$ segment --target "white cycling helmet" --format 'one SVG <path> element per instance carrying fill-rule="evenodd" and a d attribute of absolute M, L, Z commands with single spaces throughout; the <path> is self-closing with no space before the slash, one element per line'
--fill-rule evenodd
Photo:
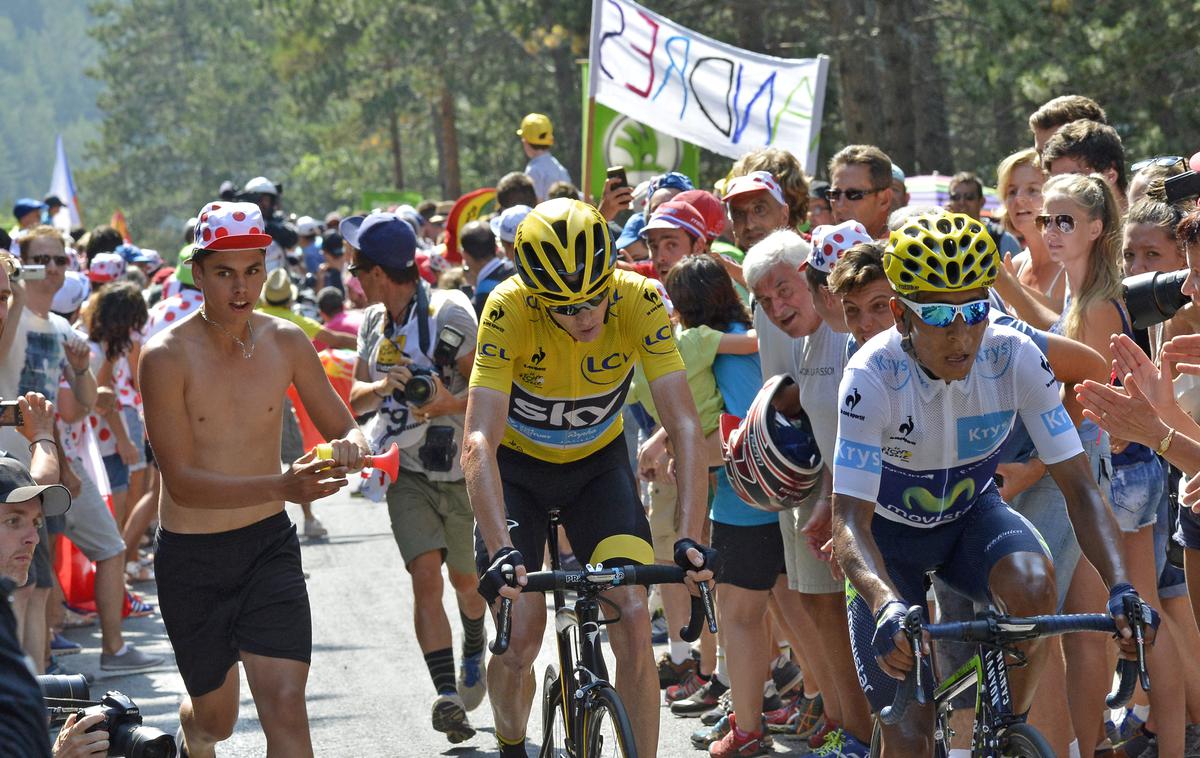
<path fill-rule="evenodd" d="M 244 193 L 253 193 L 266 194 L 278 196 L 279 192 L 277 186 L 264 176 L 258 176 L 247 182 L 243 190 Z"/>
<path fill-rule="evenodd" d="M 743 501 L 758 509 L 775 512 L 797 507 L 809 496 L 821 477 L 822 460 L 809 420 L 802 410 L 798 418 L 787 418 L 773 406 L 773 402 L 779 392 L 794 383 L 790 376 L 782 374 L 771 378 L 757 394 L 743 420 L 729 414 L 722 414 L 720 425 L 726 472 L 734 490 Z"/>

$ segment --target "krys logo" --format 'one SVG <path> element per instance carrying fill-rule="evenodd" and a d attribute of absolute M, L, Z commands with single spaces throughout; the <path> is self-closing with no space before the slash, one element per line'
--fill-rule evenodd
<path fill-rule="evenodd" d="M 613 352 L 605 356 L 590 355 L 584 358 L 581 364 L 581 370 L 585 379 L 590 383 L 602 385 L 607 385 L 619 380 L 623 377 L 623 371 L 632 354 L 630 353 Z"/>
<path fill-rule="evenodd" d="M 1007 436 L 1012 425 L 1014 411 L 1001 411 L 963 418 L 957 420 L 958 460 L 965 460 L 978 457 L 995 449 Z"/>

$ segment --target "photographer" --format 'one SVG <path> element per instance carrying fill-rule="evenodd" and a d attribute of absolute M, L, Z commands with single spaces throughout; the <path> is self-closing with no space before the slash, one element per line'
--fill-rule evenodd
<path fill-rule="evenodd" d="M 482 673 L 485 603 L 476 590 L 473 517 L 459 461 L 468 378 L 472 368 L 478 323 L 471 304 L 460 290 L 432 290 L 420 279 L 416 262 L 416 238 L 409 224 L 391 212 L 345 219 L 339 228 L 354 252 L 352 268 L 369 300 L 358 335 L 358 355 L 350 403 L 355 414 L 377 411 L 366 432 L 374 449 L 380 453 L 396 442 L 401 454 L 399 477 L 385 491 L 394 536 L 412 580 L 417 638 L 434 683 L 433 726 L 456 744 L 474 735 L 465 712 L 479 705 L 487 687 Z M 464 629 L 462 668 L 456 685 L 450 625 L 442 604 L 444 562 L 455 590 Z M 385 486 L 379 471 L 362 488 L 366 496 L 383 499 Z M 491 321 L 502 321 L 504 313 L 487 313 Z"/>
<path fill-rule="evenodd" d="M 65 487 L 58 484 L 37 485 L 24 465 L 6 455 L 0 458 L 0 743 L 8 754 L 26 756 L 49 755 L 45 710 L 30 667 L 17 642 L 16 624 L 10 601 L 12 591 L 27 582 L 41 527 L 45 517 L 63 515 L 70 508 L 70 496 Z M 107 750 L 107 733 L 83 734 L 94 722 L 66 725 L 56 745 L 56 755 L 90 755 L 103 746 L 102 756 Z M 33 396 L 19 400 L 22 411 L 38 418 L 52 417 L 53 409 L 44 399 Z M 48 468 L 47 456 L 53 456 L 40 441 L 32 444 L 35 461 L 43 472 Z M 95 746 L 91 752 L 58 752 L 58 746 L 76 742 Z"/>

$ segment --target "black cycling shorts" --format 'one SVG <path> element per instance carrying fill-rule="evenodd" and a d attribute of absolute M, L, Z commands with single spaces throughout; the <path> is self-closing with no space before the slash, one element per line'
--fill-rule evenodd
<path fill-rule="evenodd" d="M 649 524 L 639 495 L 624 436 L 619 436 L 606 446 L 584 459 L 567 463 L 550 463 L 501 446 L 497 456 L 512 546 L 521 552 L 527 571 L 537 571 L 543 566 L 550 510 L 560 510 L 560 522 L 580 563 L 615 565 L 654 563 Z M 481 575 L 487 570 L 491 559 L 476 526 L 476 564 Z"/>
<path fill-rule="evenodd" d="M 189 695 L 199 696 L 220 688 L 229 669 L 239 661 L 241 651 L 262 656 L 311 662 L 311 615 L 296 529 L 283 511 L 263 520 L 232 531 L 207 534 L 181 534 L 158 529 L 155 569 L 161 615 L 176 656 L 177 665 Z"/>
<path fill-rule="evenodd" d="M 782 535 L 778 522 L 752 526 L 742 526 L 726 524 L 713 521 L 712 526 L 712 547 L 721 557 L 720 566 L 715 578 L 718 584 L 726 584 L 749 590 L 765 591 L 773 588 L 781 575 L 786 575 L 786 568 Z"/>

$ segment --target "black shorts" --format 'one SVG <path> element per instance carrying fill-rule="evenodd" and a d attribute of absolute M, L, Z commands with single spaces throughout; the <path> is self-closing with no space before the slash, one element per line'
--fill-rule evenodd
<path fill-rule="evenodd" d="M 765 591 L 774 587 L 780 575 L 786 575 L 786 571 L 782 535 L 778 522 L 754 526 L 742 526 L 726 524 L 713 521 L 712 526 L 712 547 L 721 557 L 720 566 L 715 578 L 718 584 L 729 584 L 743 589 Z"/>
<path fill-rule="evenodd" d="M 521 552 L 528 572 L 538 570 L 543 564 L 550 510 L 559 509 L 562 526 L 580 563 L 612 565 L 654 563 L 650 529 L 629 461 L 628 450 L 623 436 L 619 436 L 599 451 L 581 460 L 567 463 L 551 463 L 502 447 L 497 456 L 512 546 Z M 481 575 L 490 564 L 490 559 L 480 533 L 476 526 L 476 564 Z"/>
<path fill-rule="evenodd" d="M 311 656 L 311 613 L 296 530 L 284 511 L 237 530 L 208 534 L 180 534 L 158 529 L 155 565 L 160 611 L 188 694 L 197 697 L 217 689 L 242 652 L 309 663 Z"/>

